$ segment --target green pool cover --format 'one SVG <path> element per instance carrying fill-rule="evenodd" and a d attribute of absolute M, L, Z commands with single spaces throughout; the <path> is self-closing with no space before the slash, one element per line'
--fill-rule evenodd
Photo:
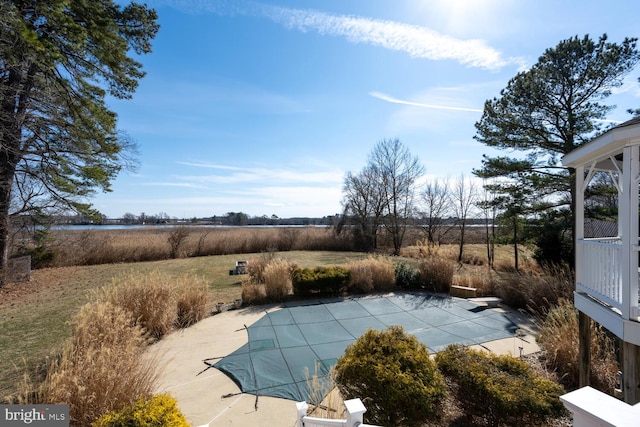
<path fill-rule="evenodd" d="M 315 374 L 325 383 L 329 371 L 348 346 L 370 328 L 383 330 L 392 325 L 402 325 L 407 333 L 416 335 L 434 354 L 452 343 L 471 345 L 514 336 L 517 327 L 501 312 L 481 307 L 465 300 L 428 294 L 402 294 L 393 296 L 358 298 L 338 301 L 322 300 L 307 304 L 288 305 L 283 308 L 268 313 L 248 328 L 248 343 L 213 365 L 235 381 L 243 393 L 283 398 L 299 401 L 310 401 L 308 381 Z"/>

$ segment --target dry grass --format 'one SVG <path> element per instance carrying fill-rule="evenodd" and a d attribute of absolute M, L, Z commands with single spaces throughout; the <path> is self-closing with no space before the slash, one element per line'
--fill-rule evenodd
<path fill-rule="evenodd" d="M 102 414 L 108 411 L 119 410 L 133 403 L 140 398 L 151 394 L 156 380 L 155 369 L 151 361 L 143 362 L 141 355 L 147 343 L 143 330 L 133 325 L 133 318 L 124 309 L 109 302 L 104 301 L 85 304 L 74 319 L 72 337 L 66 342 L 61 356 L 53 361 L 48 368 L 46 379 L 39 387 L 33 403 L 66 403 L 70 405 L 71 425 L 89 426 Z M 23 392 L 23 396 L 35 396 L 32 394 Z"/>
<path fill-rule="evenodd" d="M 448 293 L 453 280 L 455 265 L 455 263 L 449 259 L 436 255 L 423 257 L 418 263 L 418 269 L 420 273 L 420 277 L 425 286 L 428 291 Z"/>
<path fill-rule="evenodd" d="M 352 261 L 347 266 L 351 274 L 350 282 L 348 286 L 349 292 L 366 293 L 374 290 L 379 291 L 392 290 L 395 286 L 395 273 L 393 263 L 386 257 L 370 257 L 364 259 Z"/>
<path fill-rule="evenodd" d="M 341 395 L 336 385 L 335 378 L 335 371 L 332 369 L 326 377 L 318 373 L 322 370 L 318 361 L 314 369 L 314 373 L 310 374 L 309 370 L 305 368 L 306 379 L 308 396 L 307 401 L 310 406 L 307 415 L 320 418 L 329 419 L 346 419 L 346 409 L 344 406 L 344 399 Z"/>
<path fill-rule="evenodd" d="M 96 229 L 80 231 L 72 230 L 56 230 L 51 232 L 53 240 L 47 245 L 56 255 L 46 266 L 54 267 L 129 262 L 139 262 L 186 257 L 299 250 L 351 250 L 351 243 L 341 236 L 337 236 L 330 227 L 253 228 L 249 227 L 227 228 L 218 228 L 191 226 L 169 227 L 156 227 L 150 226 L 146 228 L 135 228 L 124 230 L 108 230 Z"/>
<path fill-rule="evenodd" d="M 114 278 L 111 286 L 102 288 L 98 299 L 103 299 L 121 307 L 131 314 L 133 319 L 153 338 L 158 339 L 170 331 L 177 322 L 178 317 L 177 312 L 176 285 L 172 278 L 157 271 L 146 274 L 132 273 L 123 277 Z"/>
<path fill-rule="evenodd" d="M 453 278 L 452 282 L 454 285 L 467 287 L 476 288 L 478 296 L 495 295 L 497 286 L 496 274 L 493 272 L 484 268 L 479 267 L 469 271 L 468 269 L 456 271 Z"/>
<path fill-rule="evenodd" d="M 177 295 L 176 299 L 177 313 L 176 325 L 181 328 L 185 328 L 190 326 L 207 317 L 209 312 L 208 307 L 208 289 L 207 284 L 203 278 L 191 277 L 186 276 L 176 283 L 177 289 Z"/>
<path fill-rule="evenodd" d="M 579 376 L 579 339 L 578 316 L 577 311 L 569 300 L 561 300 L 557 305 L 549 311 L 540 325 L 540 333 L 538 337 L 538 342 L 546 354 L 548 366 L 558 374 L 560 381 L 570 389 L 577 388 Z M 616 374 L 618 370 L 613 340 L 608 336 L 600 325 L 592 324 L 591 358 L 591 375 L 590 382 L 593 387 L 612 395 L 614 391 Z"/>
<path fill-rule="evenodd" d="M 249 282 L 242 283 L 242 289 L 241 298 L 243 302 L 249 305 L 255 305 L 262 304 L 267 302 L 267 297 L 266 290 L 264 284 L 261 284 Z"/>
<path fill-rule="evenodd" d="M 556 306 L 561 299 L 571 300 L 575 285 L 572 270 L 567 266 L 552 266 L 539 269 L 529 273 L 500 273 L 496 291 L 497 295 L 502 298 L 505 303 L 513 308 L 524 309 L 534 313 L 546 313 L 550 307 Z"/>
<path fill-rule="evenodd" d="M 268 299 L 272 301 L 280 301 L 289 295 L 293 293 L 291 273 L 295 266 L 289 261 L 282 259 L 274 259 L 266 264 L 263 271 L 265 291 Z"/>

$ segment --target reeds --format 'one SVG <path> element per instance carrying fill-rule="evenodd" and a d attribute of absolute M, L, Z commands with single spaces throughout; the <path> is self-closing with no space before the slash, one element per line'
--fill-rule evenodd
<path fill-rule="evenodd" d="M 330 227 L 303 227 L 259 228 L 245 227 L 231 228 L 191 227 L 187 226 L 171 227 L 151 227 L 119 230 L 107 230 L 97 229 L 81 231 L 65 230 L 51 231 L 51 241 L 47 243 L 47 249 L 54 252 L 53 258 L 44 262 L 43 266 L 53 267 L 162 260 L 180 257 L 202 256 L 298 250 L 352 250 L 351 242 L 343 236 L 336 235 Z"/>

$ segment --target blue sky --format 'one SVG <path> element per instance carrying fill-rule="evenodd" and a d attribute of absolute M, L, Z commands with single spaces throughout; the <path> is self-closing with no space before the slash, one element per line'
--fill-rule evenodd
<path fill-rule="evenodd" d="M 109 217 L 120 217 L 126 213 L 154 215 L 161 213 L 180 218 L 203 217 L 241 211 L 253 216 L 324 216 L 340 213 L 344 173 L 361 171 L 373 146 L 382 139 L 399 138 L 426 167 L 426 178 L 471 176 L 471 169 L 480 167 L 483 154 L 497 154 L 473 139 L 485 99 L 495 98 L 517 72 L 534 63 L 545 50 L 574 35 L 597 37 L 607 32 L 610 41 L 639 36 L 640 3 L 635 0 L 614 1 L 498 0 L 325 0 L 308 1 L 264 0 L 151 0 L 147 3 L 158 11 L 161 27 L 151 54 L 140 58 L 147 73 L 131 101 L 109 100 L 109 106 L 119 114 L 119 126 L 138 143 L 140 168 L 134 173 L 123 171 L 113 183 L 112 192 L 93 197 L 94 206 Z M 621 122 L 630 118 L 626 108 L 640 108 L 640 67 L 630 74 L 625 84 L 607 103 L 618 105 L 608 119 Z"/>

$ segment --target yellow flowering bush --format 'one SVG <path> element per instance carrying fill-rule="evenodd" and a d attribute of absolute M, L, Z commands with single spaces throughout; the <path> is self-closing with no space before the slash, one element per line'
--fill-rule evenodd
<path fill-rule="evenodd" d="M 176 399 L 167 394 L 158 394 L 151 397 L 138 400 L 134 405 L 117 412 L 109 412 L 101 416 L 93 425 L 95 427 L 163 427 L 167 426 L 176 427 L 189 427 L 189 424 L 177 405 Z"/>

